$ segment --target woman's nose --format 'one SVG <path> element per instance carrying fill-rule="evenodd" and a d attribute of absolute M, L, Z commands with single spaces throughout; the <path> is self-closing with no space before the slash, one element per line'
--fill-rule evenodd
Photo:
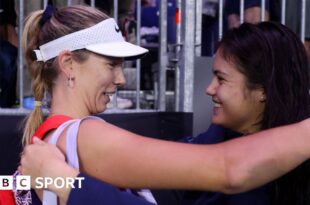
<path fill-rule="evenodd" d="M 213 77 L 211 82 L 210 83 L 207 87 L 206 90 L 206 94 L 210 96 L 211 96 L 215 95 L 216 91 L 216 83 L 217 85 L 216 80 L 216 79 L 217 78 Z"/>
<path fill-rule="evenodd" d="M 118 68 L 120 69 L 116 69 L 115 80 L 115 82 L 114 82 L 117 86 L 121 86 L 125 85 L 126 81 L 123 70 L 123 68 Z"/>

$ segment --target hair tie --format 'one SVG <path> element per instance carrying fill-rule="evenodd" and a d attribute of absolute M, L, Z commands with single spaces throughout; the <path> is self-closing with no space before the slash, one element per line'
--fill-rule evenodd
<path fill-rule="evenodd" d="M 57 10 L 57 8 L 56 8 L 52 5 L 48 4 L 50 5 L 47 5 L 44 11 L 41 19 L 40 22 L 41 27 L 48 21 Z"/>
<path fill-rule="evenodd" d="M 41 107 L 42 105 L 42 101 L 34 101 L 34 106 L 37 107 Z"/>

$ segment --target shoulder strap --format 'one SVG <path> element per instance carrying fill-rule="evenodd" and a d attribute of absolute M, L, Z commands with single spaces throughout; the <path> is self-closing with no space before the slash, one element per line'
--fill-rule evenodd
<path fill-rule="evenodd" d="M 74 168 L 79 170 L 79 166 L 77 150 L 77 137 L 80 124 L 81 121 L 85 119 L 99 119 L 101 118 L 91 116 L 87 116 L 87 117 L 80 119 L 69 120 L 58 127 L 49 140 L 50 145 L 51 144 L 56 144 L 58 140 L 59 137 L 64 130 L 65 128 L 69 127 L 67 131 L 66 140 L 66 149 L 67 163 Z M 53 205 L 57 204 L 57 195 L 51 191 L 45 190 L 43 192 L 43 205 Z"/>
<path fill-rule="evenodd" d="M 62 115 L 53 115 L 45 120 L 36 131 L 33 136 L 31 140 L 31 145 L 33 142 L 33 137 L 35 136 L 41 139 L 43 139 L 43 138 L 47 132 L 48 132 L 59 127 L 59 126 L 65 122 L 74 119 L 68 116 Z"/>
<path fill-rule="evenodd" d="M 79 169 L 79 163 L 77 149 L 77 138 L 80 125 L 81 122 L 86 119 L 92 119 L 101 120 L 103 119 L 93 116 L 88 116 L 86 117 L 81 119 L 73 123 L 69 128 L 67 132 L 66 141 L 66 151 L 68 164 L 76 169 L 80 170 Z"/>
<path fill-rule="evenodd" d="M 44 121 L 36 131 L 32 137 L 31 142 L 32 144 L 33 142 L 33 137 L 35 136 L 40 138 L 42 140 L 45 135 L 45 134 L 54 129 L 56 129 L 63 124 L 66 124 L 66 122 L 71 121 L 73 118 L 63 115 L 53 115 Z M 48 204 L 52 205 L 56 205 L 57 203 L 57 198 L 54 193 L 50 192 L 51 191 L 44 190 L 43 193 L 43 199 L 42 204 L 44 205 L 48 205 Z"/>

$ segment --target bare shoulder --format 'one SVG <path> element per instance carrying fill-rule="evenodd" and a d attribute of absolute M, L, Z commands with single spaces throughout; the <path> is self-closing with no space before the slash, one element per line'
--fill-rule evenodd
<path fill-rule="evenodd" d="M 93 139 L 93 140 L 97 139 L 104 138 L 107 140 L 109 138 L 117 138 L 122 137 L 123 139 L 127 137 L 131 138 L 132 137 L 136 136 L 137 135 L 133 133 L 118 127 L 110 123 L 103 120 L 88 118 L 81 122 L 79 133 L 79 137 L 83 138 L 85 137 L 88 139 Z"/>
<path fill-rule="evenodd" d="M 81 123 L 78 135 L 78 146 L 81 152 L 89 152 L 90 155 L 94 156 L 98 156 L 109 155 L 119 149 L 128 149 L 139 141 L 140 141 L 142 137 L 137 137 L 138 135 L 118 127 L 102 120 L 90 119 L 84 119 Z"/>
<path fill-rule="evenodd" d="M 93 119 L 84 119 L 81 124 L 78 135 L 78 152 L 81 172 L 82 171 L 92 176 L 104 180 L 108 182 L 115 182 L 120 183 L 113 177 L 116 173 L 115 169 L 120 166 L 115 164 L 116 162 L 122 164 L 130 158 L 133 158 L 127 153 L 131 153 L 135 150 L 137 150 L 137 145 L 143 137 L 139 137 L 135 134 L 120 128 L 109 123 L 104 121 Z"/>

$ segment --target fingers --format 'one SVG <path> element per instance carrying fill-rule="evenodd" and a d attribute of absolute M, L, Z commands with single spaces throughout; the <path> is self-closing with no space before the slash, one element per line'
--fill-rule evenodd
<path fill-rule="evenodd" d="M 18 171 L 22 174 L 26 174 L 25 171 L 25 165 L 27 165 L 28 158 L 27 160 L 25 156 L 29 151 L 29 148 L 27 147 L 26 146 L 24 150 L 21 154 L 21 157 L 19 166 L 18 167 Z"/>
<path fill-rule="evenodd" d="M 65 162 L 65 157 L 63 153 L 58 149 L 56 145 L 52 144 L 49 144 L 43 141 L 36 137 L 34 137 L 33 142 L 33 144 L 30 144 L 25 147 L 21 155 L 20 165 L 19 169 L 22 174 L 34 176 L 39 176 L 43 173 L 48 172 L 46 170 L 50 169 L 50 163 L 54 161 Z M 48 159 L 48 162 L 45 160 Z"/>

